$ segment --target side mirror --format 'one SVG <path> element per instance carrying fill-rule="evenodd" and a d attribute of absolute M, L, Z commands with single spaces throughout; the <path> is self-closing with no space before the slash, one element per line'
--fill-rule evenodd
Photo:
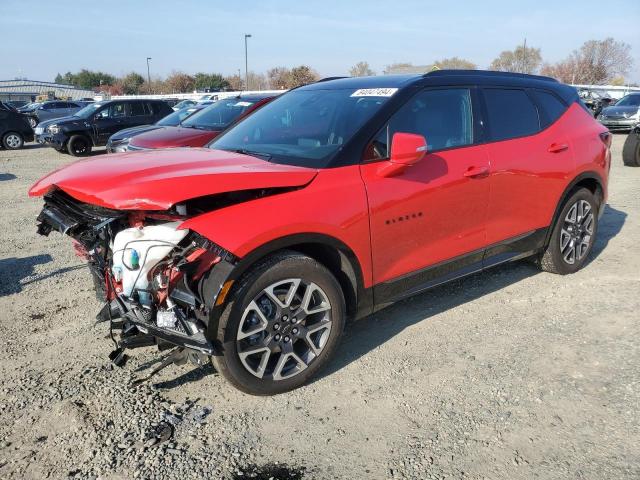
<path fill-rule="evenodd" d="M 384 177 L 390 177 L 401 173 L 409 167 L 423 159 L 427 152 L 427 144 L 426 140 L 422 135 L 398 132 L 394 134 L 391 143 L 391 154 L 389 160 L 379 169 L 378 174 Z"/>

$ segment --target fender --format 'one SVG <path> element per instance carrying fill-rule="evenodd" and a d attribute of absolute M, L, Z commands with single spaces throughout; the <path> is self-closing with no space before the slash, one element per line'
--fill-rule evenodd
<path fill-rule="evenodd" d="M 236 278 L 258 259 L 279 249 L 294 248 L 314 257 L 332 250 L 339 252 L 339 257 L 335 257 L 333 262 L 355 286 L 353 299 L 348 298 L 350 292 L 344 292 L 348 302 L 352 299 L 361 311 L 361 302 L 367 298 L 366 291 L 371 287 L 372 275 L 368 210 L 366 194 L 358 165 L 321 170 L 310 184 L 300 189 L 244 202 L 209 212 L 187 220 L 178 227 L 195 231 L 231 253 L 239 259 L 229 278 Z"/>
<path fill-rule="evenodd" d="M 544 246 L 548 245 L 553 231 L 553 227 L 565 202 L 578 184 L 585 181 L 595 181 L 596 185 L 601 191 L 604 199 L 606 196 L 605 184 L 599 173 L 593 171 L 585 171 L 574 178 L 567 186 L 558 200 L 550 225 L 547 231 Z M 599 217 L 604 213 L 604 203 L 600 205 L 600 212 L 597 213 Z"/>

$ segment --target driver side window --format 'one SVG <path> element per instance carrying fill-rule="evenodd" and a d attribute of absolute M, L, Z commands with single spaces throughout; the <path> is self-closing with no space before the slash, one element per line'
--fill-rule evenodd
<path fill-rule="evenodd" d="M 452 88 L 450 89 L 438 89 L 422 91 L 413 97 L 392 116 L 389 121 L 374 138 L 367 147 L 364 160 L 374 160 L 387 159 L 390 154 L 390 141 L 397 132 L 418 134 L 426 137 L 429 152 L 473 144 L 472 104 L 469 88 Z"/>

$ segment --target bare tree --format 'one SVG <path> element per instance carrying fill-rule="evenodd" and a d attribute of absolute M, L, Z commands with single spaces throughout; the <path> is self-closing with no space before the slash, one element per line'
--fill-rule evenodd
<path fill-rule="evenodd" d="M 283 89 L 288 88 L 290 81 L 291 70 L 286 67 L 275 67 L 268 70 L 266 75 L 268 80 L 269 86 L 272 89 Z"/>
<path fill-rule="evenodd" d="M 417 66 L 410 63 L 405 63 L 402 62 L 398 63 L 394 63 L 386 66 L 383 72 L 385 75 L 390 74 L 402 74 L 421 73 L 425 73 L 431 70 L 432 67 L 428 65 L 419 65 Z"/>
<path fill-rule="evenodd" d="M 195 87 L 195 80 L 192 76 L 182 72 L 174 71 L 166 78 L 165 83 L 166 87 L 173 93 L 183 93 L 192 92 Z"/>
<path fill-rule="evenodd" d="M 225 77 L 225 79 L 229 84 L 229 86 L 230 90 L 235 91 L 241 91 L 243 88 L 243 79 L 237 74 Z"/>
<path fill-rule="evenodd" d="M 433 66 L 438 69 L 448 69 L 469 70 L 473 70 L 477 69 L 477 65 L 470 61 L 456 57 L 446 58 L 435 62 Z"/>
<path fill-rule="evenodd" d="M 539 70 L 542 60 L 540 49 L 522 46 L 518 46 L 515 50 L 511 51 L 507 50 L 500 53 L 498 57 L 494 59 L 489 68 L 492 70 L 510 72 L 531 74 L 535 73 Z"/>
<path fill-rule="evenodd" d="M 376 74 L 369 66 L 368 62 L 362 61 L 356 64 L 350 69 L 350 73 L 351 77 L 356 77 L 371 76 Z"/>
<path fill-rule="evenodd" d="M 320 78 L 317 72 L 316 72 L 310 67 L 306 65 L 300 65 L 300 66 L 293 68 L 290 73 L 290 82 L 288 88 L 294 88 L 303 85 L 315 82 Z"/>
<path fill-rule="evenodd" d="M 265 90 L 269 88 L 269 83 L 266 76 L 264 74 L 251 71 L 249 71 L 247 78 L 248 81 L 247 90 Z"/>

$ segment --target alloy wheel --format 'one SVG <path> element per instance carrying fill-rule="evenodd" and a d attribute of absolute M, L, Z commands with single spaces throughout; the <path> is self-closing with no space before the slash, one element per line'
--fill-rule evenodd
<path fill-rule="evenodd" d="M 585 257 L 593 240 L 594 222 L 594 212 L 589 202 L 581 199 L 574 203 L 568 211 L 565 217 L 559 240 L 560 244 L 560 251 L 565 262 L 572 265 L 581 260 Z"/>
<path fill-rule="evenodd" d="M 5 141 L 7 146 L 12 149 L 16 149 L 20 147 L 21 143 L 21 138 L 16 134 L 10 134 L 5 137 Z"/>
<path fill-rule="evenodd" d="M 248 372 L 261 379 L 280 380 L 291 378 L 303 371 L 318 358 L 328 341 L 332 326 L 331 305 L 327 295 L 318 284 L 298 278 L 291 278 L 271 284 L 254 297 L 242 314 L 236 337 L 236 346 L 239 358 Z"/>

